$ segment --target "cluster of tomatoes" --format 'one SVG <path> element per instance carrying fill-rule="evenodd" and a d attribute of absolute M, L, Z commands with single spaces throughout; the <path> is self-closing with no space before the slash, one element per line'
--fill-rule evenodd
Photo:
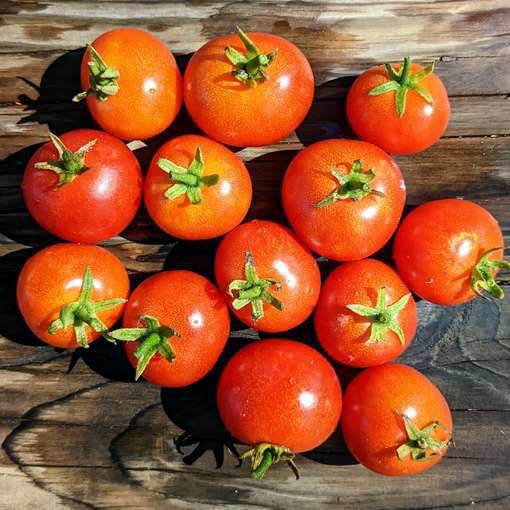
<path fill-rule="evenodd" d="M 251 458 L 254 478 L 261 478 L 273 463 L 287 461 L 295 471 L 294 454 L 316 448 L 336 430 L 340 417 L 346 445 L 359 462 L 374 471 L 393 476 L 426 470 L 441 459 L 450 444 L 453 423 L 448 405 L 438 389 L 416 369 L 391 362 L 409 347 L 416 330 L 417 314 L 413 293 L 432 302 L 447 305 L 465 302 L 479 295 L 501 298 L 503 294 L 495 279 L 496 270 L 510 267 L 502 258 L 503 237 L 496 220 L 483 208 L 466 200 L 441 200 L 423 204 L 408 215 L 398 229 L 406 198 L 405 182 L 397 165 L 387 152 L 410 153 L 425 149 L 442 135 L 450 118 L 447 92 L 431 66 L 423 68 L 406 59 L 402 65 L 370 68 L 357 79 L 347 95 L 347 114 L 353 130 L 364 141 L 335 139 L 317 142 L 299 152 L 286 170 L 282 187 L 282 204 L 293 231 L 274 222 L 255 220 L 241 225 L 253 198 L 250 176 L 241 159 L 224 146 L 271 145 L 299 126 L 313 101 L 314 81 L 310 65 L 300 50 L 287 40 L 270 34 L 237 32 L 208 42 L 193 55 L 182 80 L 171 51 L 149 33 L 132 29 L 118 29 L 104 34 L 87 47 L 81 70 L 82 92 L 75 100 L 86 99 L 90 113 L 104 131 L 80 130 L 54 137 L 36 152 L 27 166 L 22 185 L 27 208 L 42 227 L 70 243 L 45 247 L 26 262 L 19 277 L 16 297 L 28 326 L 41 340 L 59 348 L 85 347 L 100 336 L 113 343 L 121 340 L 138 377 L 162 386 L 177 387 L 193 384 L 211 370 L 229 339 L 230 310 L 243 324 L 273 335 L 298 326 L 313 313 L 318 341 L 334 361 L 364 370 L 351 381 L 343 397 L 336 371 L 324 356 L 303 342 L 276 338 L 257 341 L 241 349 L 226 365 L 217 388 L 217 405 L 225 425 L 233 436 L 251 447 L 243 456 Z M 96 244 L 124 230 L 143 200 L 152 220 L 165 232 L 180 239 L 195 240 L 223 236 L 215 256 L 216 286 L 198 273 L 181 270 L 160 272 L 146 279 L 130 295 L 127 271 L 116 257 Z M 177 114 L 183 100 L 193 120 L 208 137 L 188 134 L 168 141 L 156 152 L 144 180 L 137 159 L 122 140 L 145 139 L 166 130 Z M 370 257 L 389 241 L 395 232 L 394 257 L 397 269 Z M 312 251 L 327 258 L 343 262 L 323 282 Z M 121 317 L 124 327 L 111 330 Z"/>

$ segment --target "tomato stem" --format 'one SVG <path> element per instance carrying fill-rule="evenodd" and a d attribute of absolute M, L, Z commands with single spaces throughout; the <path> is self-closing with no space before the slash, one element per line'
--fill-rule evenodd
<path fill-rule="evenodd" d="M 494 252 L 506 249 L 503 247 L 498 247 L 489 250 L 482 255 L 473 269 L 471 275 L 471 288 L 475 294 L 485 299 L 488 299 L 483 291 L 487 292 L 490 297 L 496 299 L 504 299 L 504 292 L 501 286 L 495 281 L 495 274 L 499 269 L 510 270 L 510 261 L 502 260 L 491 260 L 490 257 Z"/>
<path fill-rule="evenodd" d="M 287 447 L 275 445 L 268 443 L 261 443 L 251 448 L 241 455 L 242 459 L 247 458 L 251 458 L 252 478 L 258 480 L 262 479 L 271 466 L 281 461 L 285 461 L 292 470 L 297 479 L 299 479 L 299 472 L 294 461 L 295 454 L 288 449 Z"/>

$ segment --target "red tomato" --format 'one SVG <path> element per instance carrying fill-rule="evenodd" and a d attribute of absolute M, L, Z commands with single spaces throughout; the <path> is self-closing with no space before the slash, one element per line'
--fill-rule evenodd
<path fill-rule="evenodd" d="M 84 129 L 68 132 L 58 138 L 54 135 L 50 135 L 52 140 L 38 149 L 30 160 L 26 168 L 21 186 L 25 202 L 30 213 L 41 226 L 52 234 L 69 241 L 94 244 L 116 235 L 129 225 L 139 206 L 142 195 L 142 175 L 137 159 L 124 143 L 110 135 L 100 131 Z"/>
<path fill-rule="evenodd" d="M 401 224 L 394 241 L 393 254 L 400 275 L 411 290 L 421 297 L 433 303 L 444 305 L 452 305 L 466 302 L 485 291 L 492 297 L 501 299 L 505 295 L 494 279 L 497 269 L 510 269 L 510 263 L 502 260 L 504 242 L 500 227 L 492 215 L 482 207 L 468 200 L 446 199 L 428 202 L 419 206 L 408 215 Z"/>
<path fill-rule="evenodd" d="M 201 47 L 192 57 L 184 75 L 184 101 L 193 121 L 209 136 L 227 145 L 240 146 L 256 146 L 273 144 L 291 133 L 303 120 L 311 105 L 314 92 L 314 80 L 312 71 L 306 58 L 299 49 L 286 39 L 267 33 L 244 33 L 238 28 L 236 34 L 218 37 Z"/>
<path fill-rule="evenodd" d="M 203 136 L 188 135 L 175 138 L 162 146 L 154 156 L 145 181 L 145 204 L 151 217 L 160 228 L 171 235 L 183 239 L 192 240 L 207 239 L 223 235 L 238 225 L 244 218 L 251 204 L 252 188 L 250 176 L 242 160 L 222 145 Z"/>
<path fill-rule="evenodd" d="M 243 348 L 230 359 L 219 380 L 217 391 L 217 402 L 220 415 L 226 427 L 233 436 L 252 447 L 243 457 L 252 456 L 253 478 L 261 478 L 273 462 L 283 460 L 292 462 L 295 453 L 311 450 L 325 441 L 334 431 L 340 417 L 342 402 L 341 388 L 335 371 L 326 359 L 314 349 L 302 343 L 284 339 L 268 339 L 254 342 Z"/>
<path fill-rule="evenodd" d="M 132 28 L 121 28 L 112 30 L 101 35 L 88 48 L 81 63 L 81 85 L 85 91 L 73 99 L 78 101 L 86 97 L 88 109 L 96 122 L 106 131 L 125 140 L 144 139 L 152 137 L 162 132 L 173 122 L 182 104 L 182 79 L 174 57 L 162 42 L 147 32 Z"/>
<path fill-rule="evenodd" d="M 320 288 L 320 274 L 316 261 L 306 248 L 301 245 L 287 228 L 269 221 L 255 220 L 237 227 L 223 239 L 218 248 L 215 259 L 215 272 L 216 280 L 234 314 L 244 323 L 260 331 L 277 332 L 288 330 L 299 325 L 311 314 L 319 296 Z"/>
<path fill-rule="evenodd" d="M 310 249 L 323 256 L 337 260 L 357 260 L 367 257 L 383 247 L 396 229 L 404 207 L 406 193 L 404 180 L 396 163 L 379 148 L 369 143 L 353 140 L 332 140 L 315 143 L 302 150 L 291 162 L 285 174 L 282 187 L 282 197 L 284 210 L 293 229 Z"/>
<path fill-rule="evenodd" d="M 372 143 L 391 153 L 415 153 L 424 150 L 434 144 L 446 130 L 450 115 L 450 107 L 447 92 L 442 82 L 433 72 L 433 64 L 426 67 L 411 63 L 411 59 L 406 57 L 404 65 L 399 65 L 395 68 L 391 65 L 372 67 L 359 76 L 349 90 L 346 103 L 348 120 L 354 132 L 362 139 Z"/>
<path fill-rule="evenodd" d="M 145 280 L 132 294 L 127 305 L 123 321 L 124 328 L 110 333 L 113 338 L 126 341 L 125 348 L 131 364 L 137 368 L 136 379 L 142 374 L 146 380 L 164 387 L 179 387 L 191 384 L 205 376 L 215 364 L 225 345 L 229 334 L 230 320 L 228 310 L 218 289 L 209 280 L 196 273 L 178 270 L 157 273 Z"/>
<path fill-rule="evenodd" d="M 331 273 L 323 284 L 315 313 L 315 329 L 320 343 L 330 356 L 341 363 L 355 367 L 365 367 L 383 364 L 393 360 L 408 348 L 416 330 L 417 316 L 415 303 L 409 291 L 396 272 L 382 262 L 372 259 L 366 259 L 340 265 Z"/>
<path fill-rule="evenodd" d="M 129 292 L 129 281 L 127 273 L 119 259 L 105 249 L 94 246 L 63 243 L 44 248 L 27 260 L 19 276 L 17 284 L 17 303 L 28 326 L 37 337 L 48 344 L 60 348 L 86 347 L 115 323 L 122 315 Z"/>
<path fill-rule="evenodd" d="M 446 400 L 434 384 L 417 370 L 408 366 L 399 364 L 388 364 L 364 370 L 353 379 L 345 392 L 341 422 L 344 439 L 348 448 L 355 458 L 368 469 L 384 475 L 395 476 L 407 475 L 423 471 L 438 463 L 446 452 L 452 435 L 453 427 L 451 414 Z"/>

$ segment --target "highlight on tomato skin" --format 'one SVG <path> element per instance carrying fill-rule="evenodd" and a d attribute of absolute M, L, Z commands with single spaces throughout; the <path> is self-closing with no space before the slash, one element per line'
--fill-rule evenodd
<path fill-rule="evenodd" d="M 343 436 L 347 447 L 353 456 L 365 467 L 377 473 L 388 476 L 405 476 L 421 472 L 432 467 L 442 459 L 452 442 L 453 426 L 451 413 L 447 402 L 436 386 L 426 377 L 414 368 L 402 364 L 391 363 L 365 369 L 352 380 L 345 391 L 341 421 Z"/>
<path fill-rule="evenodd" d="M 510 269 L 510 262 L 503 260 L 504 242 L 502 231 L 496 219 L 484 208 L 469 200 L 453 199 L 442 199 L 421 204 L 404 218 L 396 234 L 393 247 L 393 256 L 400 276 L 413 292 L 424 299 L 439 305 L 454 305 L 464 303 L 478 296 L 486 297 L 490 299 L 501 299 L 505 296 L 502 289 L 496 282 L 496 274 L 499 269 Z"/>
<path fill-rule="evenodd" d="M 281 461 L 287 462 L 298 478 L 297 468 L 294 463 L 295 454 L 313 449 L 321 444 L 334 432 L 340 417 L 342 406 L 342 392 L 336 372 L 327 360 L 316 350 L 303 343 L 286 339 L 266 339 L 253 342 L 236 353 L 225 366 L 217 386 L 217 404 L 223 423 L 232 435 L 247 445 L 249 449 L 242 456 L 251 459 L 253 479 L 261 479 L 271 465 Z"/>
<path fill-rule="evenodd" d="M 237 26 L 235 34 L 220 36 L 208 42 L 194 53 L 184 74 L 183 83 L 185 105 L 195 124 L 210 137 L 227 145 L 239 147 L 270 145 L 284 138 L 297 128 L 305 117 L 312 103 L 314 92 L 314 77 L 309 63 L 301 51 L 288 40 L 272 34 L 257 32 L 245 33 Z"/>

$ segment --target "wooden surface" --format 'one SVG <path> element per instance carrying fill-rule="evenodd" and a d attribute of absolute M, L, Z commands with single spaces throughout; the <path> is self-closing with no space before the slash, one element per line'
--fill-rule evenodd
<path fill-rule="evenodd" d="M 510 508 L 510 297 L 498 305 L 480 300 L 448 310 L 419 301 L 420 327 L 413 344 L 401 360 L 416 367 L 432 378 L 448 399 L 454 414 L 456 446 L 439 466 L 421 475 L 403 479 L 380 478 L 356 464 L 346 451 L 338 432 L 320 448 L 297 459 L 303 478 L 297 483 L 284 466 L 274 468 L 265 482 L 253 482 L 222 445 L 229 442 L 214 408 L 214 381 L 226 358 L 255 335 L 234 321 L 232 339 L 217 369 L 204 381 L 186 390 L 161 390 L 146 383 L 132 384 L 132 373 L 121 351 L 97 341 L 82 357 L 41 345 L 20 321 L 14 294 L 16 278 L 24 261 L 39 247 L 55 241 L 35 225 L 24 207 L 18 187 L 25 164 L 36 147 L 47 138 L 48 128 L 57 133 L 93 125 L 83 105 L 69 102 L 78 89 L 78 68 L 85 44 L 112 27 L 128 25 L 149 29 L 169 45 L 184 68 L 189 55 L 209 38 L 230 31 L 237 22 L 247 30 L 271 31 L 295 42 L 309 58 L 317 80 L 316 99 L 304 124 L 291 137 L 272 147 L 242 149 L 254 181 L 255 195 L 250 216 L 283 220 L 278 189 L 286 164 L 302 146 L 326 137 L 351 136 L 342 111 L 345 93 L 357 73 L 375 63 L 400 60 L 407 53 L 424 61 L 437 60 L 437 70 L 450 92 L 453 114 L 446 136 L 429 150 L 419 155 L 397 157 L 407 181 L 410 207 L 434 197 L 467 197 L 487 207 L 501 223 L 507 242 L 510 237 L 510 31 L 510 5 L 507 0 L 447 1 L 436 2 L 348 0 L 285 2 L 156 2 L 0 0 L 0 443 L 0 509 L 263 509 L 404 509 Z M 208 275 L 215 243 L 175 243 L 152 226 L 142 211 L 122 236 L 105 243 L 125 262 L 135 285 L 152 272 L 171 267 L 194 268 Z M 174 135 L 195 131 L 184 111 L 171 129 L 135 152 L 145 166 L 159 144 Z M 315 344 L 309 323 L 287 335 Z M 171 439 L 185 432 L 185 457 L 187 465 Z M 344 383 L 353 374 L 338 369 Z"/>

